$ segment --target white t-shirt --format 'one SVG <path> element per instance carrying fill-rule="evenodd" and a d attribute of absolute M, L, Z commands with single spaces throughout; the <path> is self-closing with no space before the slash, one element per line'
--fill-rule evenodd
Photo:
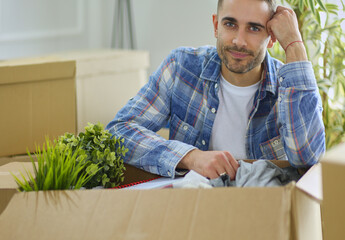
<path fill-rule="evenodd" d="M 235 159 L 246 159 L 245 138 L 250 111 L 252 110 L 254 97 L 260 82 L 256 83 L 253 85 L 245 87 L 240 87 L 233 85 L 227 81 L 221 75 L 219 94 L 218 92 L 219 100 L 219 105 L 213 126 L 209 149 L 212 150 L 216 150 L 229 151 Z"/>

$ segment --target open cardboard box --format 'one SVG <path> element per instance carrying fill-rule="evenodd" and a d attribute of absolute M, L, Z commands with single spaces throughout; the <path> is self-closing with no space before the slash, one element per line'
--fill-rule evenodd
<path fill-rule="evenodd" d="M 5 186 L 0 186 L 0 212 L 0 228 L 1 236 L 5 239 L 66 239 L 222 239 L 293 239 L 322 239 L 322 234 L 320 212 L 320 201 L 304 188 L 309 185 L 302 183 L 314 178 L 318 164 L 305 174 L 297 184 L 291 183 L 282 187 L 256 188 L 224 188 L 202 189 L 172 189 L 128 190 L 124 189 L 55 191 L 19 193 L 14 188 L 13 179 L 8 180 Z M 127 170 L 125 174 L 126 183 L 152 178 L 156 176 L 127 165 Z M 9 171 L 16 172 L 25 166 L 30 167 L 31 162 L 6 164 L 0 168 L 0 182 L 5 182 L 4 177 Z M 274 161 L 279 165 L 286 165 L 287 161 Z"/>

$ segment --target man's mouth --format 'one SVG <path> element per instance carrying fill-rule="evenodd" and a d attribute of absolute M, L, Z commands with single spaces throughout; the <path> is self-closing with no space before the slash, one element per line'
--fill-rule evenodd
<path fill-rule="evenodd" d="M 250 55 L 250 54 L 242 52 L 232 51 L 234 50 L 228 50 L 232 57 L 234 58 L 241 59 L 246 57 Z"/>

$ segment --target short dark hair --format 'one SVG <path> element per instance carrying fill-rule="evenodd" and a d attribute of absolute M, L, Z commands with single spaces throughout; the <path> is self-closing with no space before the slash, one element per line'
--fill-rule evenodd
<path fill-rule="evenodd" d="M 262 0 L 260 1 L 265 1 L 268 5 L 271 11 L 272 17 L 273 15 L 276 10 L 276 1 L 274 0 Z M 224 0 L 218 0 L 217 11 L 217 15 L 219 12 L 219 10 L 222 6 Z"/>

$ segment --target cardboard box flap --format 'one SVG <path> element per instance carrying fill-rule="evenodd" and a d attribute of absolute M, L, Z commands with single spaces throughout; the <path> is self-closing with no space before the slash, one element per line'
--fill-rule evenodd
<path fill-rule="evenodd" d="M 1 189 L 0 206 L 0 217 L 2 213 L 6 208 L 8 204 L 14 195 L 17 191 L 18 190 L 12 189 Z"/>
<path fill-rule="evenodd" d="M 34 171 L 33 166 L 31 162 L 12 162 L 7 164 L 0 167 L 0 174 L 1 178 L 0 185 L 0 189 L 17 189 L 18 187 L 17 183 L 16 183 L 14 178 L 13 175 L 22 180 L 22 174 L 24 175 L 27 180 L 27 172 L 29 172 L 34 175 Z"/>
<path fill-rule="evenodd" d="M 345 184 L 344 186 L 345 178 L 345 142 L 335 147 L 326 153 L 324 157 L 321 160 L 322 167 L 323 195 L 323 201 L 321 205 L 323 221 L 324 237 L 326 239 L 344 239 L 345 233 L 344 222 L 345 224 Z"/>
<path fill-rule="evenodd" d="M 313 197 L 297 187 L 293 188 L 292 195 L 292 209 L 291 213 L 292 229 L 292 239 L 299 240 L 309 239 L 312 240 L 322 240 L 322 231 L 321 216 L 320 203 Z"/>
<path fill-rule="evenodd" d="M 7 163 L 0 167 L 0 174 L 1 178 L 0 185 L 0 189 L 15 189 L 18 187 L 13 176 L 10 174 L 12 173 L 22 181 L 21 173 L 27 178 L 26 170 L 27 171 L 34 175 L 33 167 L 28 155 L 23 156 L 25 155 L 13 158 L 17 161 L 22 161 L 20 162 L 11 162 Z M 159 177 L 158 175 L 150 173 L 132 166 L 125 163 L 126 169 L 124 173 L 125 178 L 123 183 L 120 184 L 124 185 L 145 180 L 150 180 Z M 35 155 L 31 156 L 36 159 Z M 3 159 L 7 160 L 10 158 L 5 158 Z M 36 164 L 37 166 L 37 161 Z"/>
<path fill-rule="evenodd" d="M 345 157 L 344 159 L 345 153 L 345 143 L 341 143 L 343 144 L 340 144 L 328 151 L 326 153 L 321 159 L 321 163 L 332 163 L 341 165 L 345 166 Z"/>
<path fill-rule="evenodd" d="M 127 184 L 134 183 L 145 180 L 149 180 L 157 178 L 161 176 L 148 172 L 145 171 L 135 167 L 126 163 L 124 163 L 126 169 L 124 173 L 124 182 L 121 183 L 121 185 L 125 185 Z"/>
<path fill-rule="evenodd" d="M 27 82 L 57 79 L 61 79 L 70 78 L 74 77 L 75 71 L 75 61 L 69 60 L 62 60 L 61 58 L 51 57 L 41 58 L 35 58 L 25 59 L 11 60 L 0 62 L 0 84 L 10 84 Z"/>
<path fill-rule="evenodd" d="M 311 167 L 296 184 L 297 187 L 314 198 L 321 202 L 323 198 L 322 183 L 322 177 L 321 164 L 319 163 Z"/>
<path fill-rule="evenodd" d="M 0 171 L 2 171 L 1 168 L 1 166 L 5 165 L 12 162 L 31 162 L 31 160 L 27 154 L 25 155 L 9 156 L 4 157 L 0 157 Z M 33 157 L 35 160 L 36 162 L 36 158 L 34 155 Z"/>
<path fill-rule="evenodd" d="M 4 239 L 48 239 L 52 236 L 56 239 L 221 239 L 225 238 L 240 239 L 290 239 L 290 188 L 269 188 L 261 189 L 257 188 L 239 189 L 230 188 L 228 189 L 173 189 L 138 191 L 100 190 L 70 191 L 56 191 L 15 194 L 9 204 L 0 217 L 0 230 Z"/>
<path fill-rule="evenodd" d="M 76 60 L 77 68 L 76 77 L 82 77 L 102 74 L 106 74 L 120 72 L 136 71 L 139 69 L 145 69 L 149 67 L 149 55 L 147 51 L 119 50 L 99 49 L 101 50 L 75 51 L 52 55 L 54 56 L 68 60 Z"/>

